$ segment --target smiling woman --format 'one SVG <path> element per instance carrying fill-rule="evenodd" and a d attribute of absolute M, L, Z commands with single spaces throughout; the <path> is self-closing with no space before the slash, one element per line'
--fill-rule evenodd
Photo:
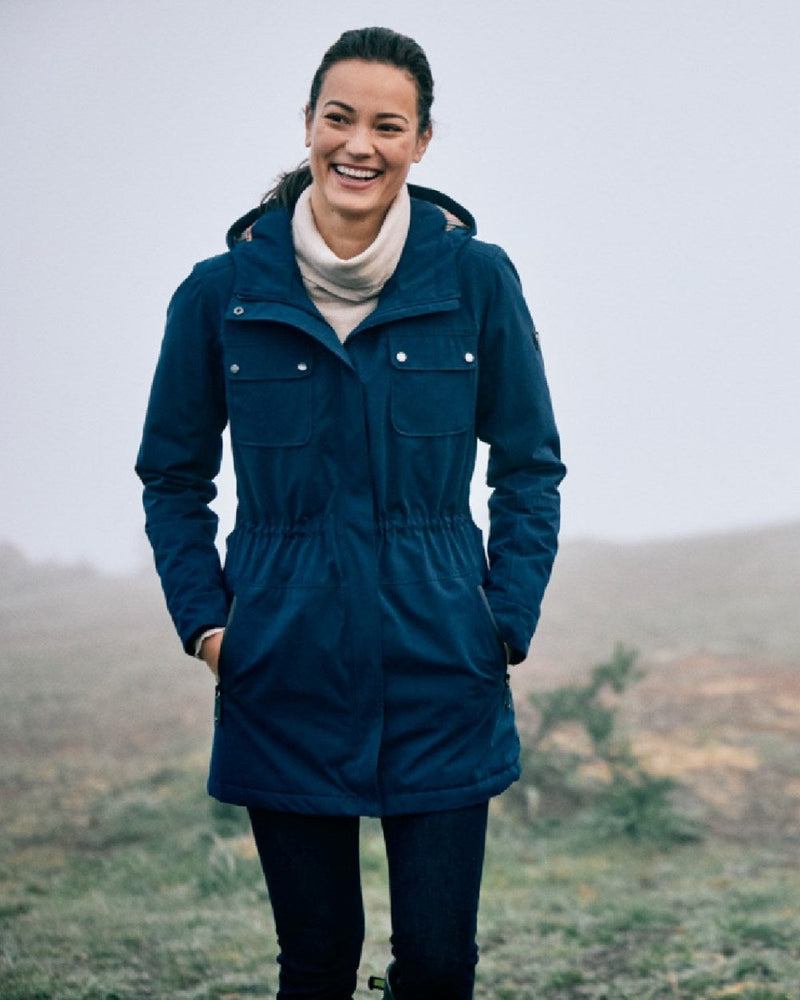
<path fill-rule="evenodd" d="M 280 999 L 349 1000 L 356 987 L 364 930 L 358 843 L 360 815 L 381 816 L 390 874 L 393 962 L 382 989 L 397 1000 L 468 1000 L 473 996 L 478 903 L 489 800 L 519 777 L 519 750 L 508 669 L 526 655 L 556 550 L 563 465 L 538 340 L 515 270 L 501 248 L 476 241 L 472 215 L 445 195 L 406 183 L 431 140 L 432 77 L 423 51 L 414 41 L 384 28 L 346 32 L 327 52 L 312 84 L 304 127 L 309 163 L 288 175 L 229 231 L 229 252 L 198 264 L 172 298 L 138 458 L 149 534 L 168 605 L 186 650 L 206 661 L 218 683 L 209 791 L 218 799 L 248 807 L 280 942 Z M 239 506 L 223 569 L 214 542 L 216 520 L 211 510 L 225 425 L 229 426 Z M 478 438 L 489 443 L 490 529 L 487 554 L 468 502 Z"/>
<path fill-rule="evenodd" d="M 340 258 L 348 259 L 360 253 L 373 242 L 391 205 L 405 182 L 412 164 L 420 161 L 431 138 L 431 124 L 420 130 L 417 109 L 417 94 L 414 78 L 405 70 L 379 63 L 348 60 L 333 65 L 326 75 L 317 105 L 306 109 L 306 146 L 310 148 L 310 168 L 313 179 L 311 203 L 316 225 L 325 242 Z"/>

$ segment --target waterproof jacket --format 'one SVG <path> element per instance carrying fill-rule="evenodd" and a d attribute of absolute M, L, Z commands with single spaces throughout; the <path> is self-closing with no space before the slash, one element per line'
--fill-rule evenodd
<path fill-rule="evenodd" d="M 513 266 L 500 248 L 477 241 L 471 216 L 443 195 L 411 186 L 412 210 L 407 245 L 374 310 L 342 343 L 311 302 L 295 263 L 289 212 L 281 208 L 260 215 L 229 252 L 198 264 L 172 298 L 136 467 L 145 487 L 146 526 L 171 614 L 187 651 L 203 627 L 224 625 L 209 792 L 223 801 L 298 813 L 386 815 L 463 807 L 497 794 L 519 776 L 519 745 L 507 678 L 507 645 L 513 662 L 526 655 L 554 558 L 559 518 L 558 485 L 564 473 L 538 339 Z M 216 517 L 209 508 L 228 424 L 239 502 L 223 570 L 215 544 Z M 490 528 L 487 555 L 468 503 L 478 438 L 489 443 Z M 447 227 L 442 207 L 459 216 L 464 226 Z"/>

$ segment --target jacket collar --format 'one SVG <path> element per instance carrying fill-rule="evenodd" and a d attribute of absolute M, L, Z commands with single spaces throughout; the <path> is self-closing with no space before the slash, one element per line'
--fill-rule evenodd
<path fill-rule="evenodd" d="M 377 307 L 350 336 L 354 336 L 383 322 L 434 312 L 448 311 L 458 307 L 460 296 L 455 258 L 467 239 L 475 233 L 474 220 L 463 208 L 436 192 L 410 186 L 412 196 L 409 234 L 396 270 L 384 287 Z M 245 231 L 245 235 L 232 249 L 236 270 L 234 300 L 230 312 L 244 319 L 268 319 L 298 326 L 347 361 L 347 353 L 306 293 L 295 258 L 291 232 L 291 215 L 283 208 L 265 212 Z M 450 234 L 445 231 L 443 207 L 466 224 Z"/>

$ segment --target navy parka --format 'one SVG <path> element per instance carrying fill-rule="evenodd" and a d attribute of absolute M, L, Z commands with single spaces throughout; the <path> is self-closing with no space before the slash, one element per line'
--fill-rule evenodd
<path fill-rule="evenodd" d="M 555 555 L 563 464 L 537 337 L 513 266 L 500 248 L 477 241 L 470 215 L 437 193 L 412 186 L 412 221 L 402 257 L 376 308 L 342 343 L 311 303 L 295 263 L 289 212 L 279 209 L 264 213 L 228 253 L 198 264 L 172 298 L 136 465 L 144 486 L 146 526 L 171 614 L 187 652 L 203 627 L 224 625 L 209 792 L 223 801 L 300 813 L 386 815 L 461 807 L 497 794 L 519 776 L 519 747 L 507 674 L 506 644 L 515 662 L 526 654 Z M 215 544 L 216 518 L 211 510 L 224 426 L 229 425 L 238 496 L 237 515 L 222 568 Z M 469 511 L 469 493 L 478 437 L 489 444 L 490 527 L 487 552 Z M 467 225 L 449 230 L 440 206 L 455 212 Z"/>

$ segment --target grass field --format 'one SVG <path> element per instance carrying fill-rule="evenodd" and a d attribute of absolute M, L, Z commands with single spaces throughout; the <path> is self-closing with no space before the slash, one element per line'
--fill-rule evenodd
<path fill-rule="evenodd" d="M 34 829 L 5 824 L 2 875 L 0 994 L 5 1000 L 125 1000 L 174 997 L 189 1000 L 273 997 L 276 945 L 257 861 L 239 811 L 214 809 L 202 792 L 202 773 L 189 762 L 176 762 L 175 766 L 87 794 L 83 806 L 39 816 Z M 789 1000 L 800 995 L 800 873 L 791 852 L 774 844 L 747 845 L 713 840 L 663 851 L 631 843 L 593 844 L 590 830 L 574 828 L 544 835 L 497 811 L 493 818 L 482 906 L 478 997 L 612 1000 L 739 997 L 748 1000 Z M 370 820 L 364 824 L 363 865 L 369 928 L 362 980 L 386 965 L 389 923 L 380 828 Z"/>
<path fill-rule="evenodd" d="M 0 744 L 0 1000 L 266 1000 L 274 995 L 276 944 L 260 870 L 240 811 L 214 805 L 203 792 L 211 707 L 210 678 L 179 652 L 150 583 L 102 580 L 87 573 L 6 575 L 2 599 L 5 654 L 0 664 L 3 704 Z M 557 822 L 529 810 L 524 787 L 494 802 L 481 913 L 478 1000 L 798 1000 L 800 996 L 800 753 L 800 685 L 797 661 L 751 655 L 697 654 L 649 662 L 647 677 L 623 696 L 619 710 L 632 743 L 647 766 L 682 782 L 677 806 L 702 824 L 703 839 L 665 848 L 620 837 L 598 837 L 600 827 L 588 812 Z M 388 959 L 389 911 L 379 825 L 366 820 L 361 840 L 369 928 L 358 994 L 367 1000 L 366 976 L 382 971 Z M 522 672 L 514 680 L 520 705 L 536 679 Z"/>

